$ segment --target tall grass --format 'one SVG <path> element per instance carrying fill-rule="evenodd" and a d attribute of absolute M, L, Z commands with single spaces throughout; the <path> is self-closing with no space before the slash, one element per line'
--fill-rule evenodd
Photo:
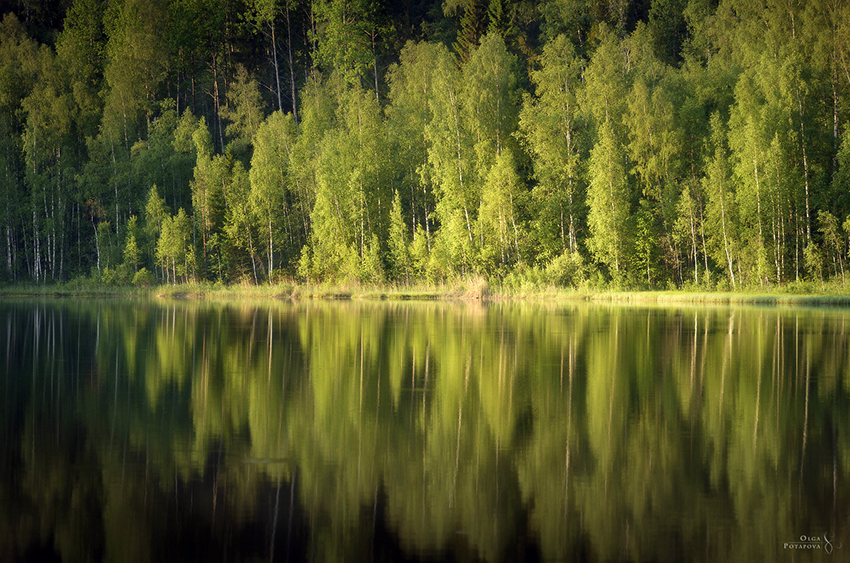
<path fill-rule="evenodd" d="M 794 283 L 776 287 L 743 289 L 739 291 L 720 291 L 692 288 L 662 291 L 626 291 L 586 286 L 576 288 L 559 286 L 538 280 L 520 284 L 488 280 L 482 276 L 467 276 L 441 282 L 428 283 L 368 285 L 356 283 L 342 284 L 299 284 L 293 281 L 256 285 L 249 283 L 226 285 L 219 283 L 194 283 L 145 287 L 108 285 L 74 282 L 50 285 L 14 285 L 0 286 L 0 296 L 73 296 L 94 297 L 105 296 L 128 297 L 195 298 L 263 298 L 294 299 L 469 300 L 486 301 L 509 300 L 583 300 L 599 302 L 650 303 L 793 305 L 833 305 L 850 306 L 850 294 L 841 282 L 834 281 L 823 284 L 808 282 Z"/>
<path fill-rule="evenodd" d="M 15 284 L 11 285 L 0 286 L 0 296 L 10 297 L 19 296 L 31 297 L 35 296 L 48 297 L 67 297 L 82 296 L 87 297 L 110 296 L 148 296 L 154 292 L 154 288 L 148 288 L 132 286 L 77 285 L 57 284 L 42 285 L 28 284 Z"/>

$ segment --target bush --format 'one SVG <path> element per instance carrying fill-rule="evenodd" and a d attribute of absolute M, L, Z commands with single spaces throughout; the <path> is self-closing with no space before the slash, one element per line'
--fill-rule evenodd
<path fill-rule="evenodd" d="M 416 236 L 410 245 L 409 253 L 409 257 L 412 267 L 412 277 L 424 278 L 427 270 L 430 253 L 428 248 L 426 232 L 419 225 L 416 232 Z"/>
<path fill-rule="evenodd" d="M 109 286 L 116 285 L 119 281 L 117 271 L 106 266 L 102 271 L 100 278 L 100 283 L 103 285 Z"/>
<path fill-rule="evenodd" d="M 546 273 L 551 282 L 559 286 L 570 286 L 575 287 L 581 285 L 586 279 L 586 273 L 582 256 L 577 252 L 566 250 L 560 255 L 554 258 L 546 267 Z"/>
<path fill-rule="evenodd" d="M 83 275 L 77 275 L 69 280 L 64 284 L 66 288 L 73 290 L 79 290 L 88 287 L 93 284 L 91 279 Z"/>
<path fill-rule="evenodd" d="M 805 268 L 810 280 L 819 282 L 823 282 L 823 256 L 816 244 L 810 243 L 804 248 L 804 260 Z"/>
<path fill-rule="evenodd" d="M 380 244 L 377 236 L 373 235 L 371 239 L 371 243 L 366 247 L 364 255 L 359 262 L 359 267 L 358 278 L 361 283 L 376 284 L 381 284 L 384 280 L 384 273 L 382 264 L 380 258 Z"/>
<path fill-rule="evenodd" d="M 502 280 L 502 286 L 508 289 L 519 291 L 537 290 L 552 283 L 549 274 L 538 266 L 533 266 L 519 265 L 507 273 Z"/>
<path fill-rule="evenodd" d="M 154 284 L 154 278 L 152 274 L 148 270 L 144 267 L 137 271 L 134 275 L 132 279 L 132 285 L 139 287 L 149 287 Z"/>

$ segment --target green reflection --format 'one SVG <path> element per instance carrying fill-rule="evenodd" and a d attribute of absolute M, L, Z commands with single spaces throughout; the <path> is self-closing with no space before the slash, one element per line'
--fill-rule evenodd
<path fill-rule="evenodd" d="M 230 559 L 390 559 L 396 556 L 510 561 L 520 558 L 657 561 L 776 560 L 790 556 L 785 544 L 807 534 L 842 543 L 848 517 L 848 360 L 847 311 L 827 309 L 627 307 L 544 303 L 522 304 L 198 301 L 21 301 L 0 304 L 0 342 L 9 350 L 2 368 L 5 382 L 0 512 L 0 558 L 12 559 L 40 546 L 71 560 L 182 560 L 229 554 Z"/>

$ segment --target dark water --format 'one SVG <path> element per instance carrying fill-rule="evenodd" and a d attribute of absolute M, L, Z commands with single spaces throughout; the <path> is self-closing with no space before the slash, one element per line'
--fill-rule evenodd
<path fill-rule="evenodd" d="M 614 561 L 795 561 L 850 560 L 850 372 L 849 311 L 833 309 L 633 307 L 575 304 L 339 303 L 65 300 L 7 300 L 0 302 L 2 396 L 0 444 L 0 561 Z"/>

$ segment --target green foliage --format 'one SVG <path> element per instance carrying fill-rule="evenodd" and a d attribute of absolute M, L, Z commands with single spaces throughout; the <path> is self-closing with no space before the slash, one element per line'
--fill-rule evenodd
<path fill-rule="evenodd" d="M 158 89 L 167 72 L 166 43 L 167 17 L 165 2 L 160 0 L 127 0 L 109 4 L 104 15 L 104 28 L 107 36 L 106 55 L 107 60 L 104 70 L 104 77 L 109 87 L 106 94 L 101 135 L 108 139 L 110 143 L 122 145 L 127 152 L 140 132 L 144 121 L 153 113 Z"/>
<path fill-rule="evenodd" d="M 630 221 L 631 211 L 625 165 L 625 155 L 615 136 L 615 130 L 610 121 L 605 121 L 600 128 L 600 139 L 591 152 L 589 171 L 590 184 L 588 194 L 588 223 L 591 233 L 587 246 L 598 261 L 608 267 L 614 277 L 622 276 L 627 271 L 627 261 L 632 241 L 632 235 Z"/>
<path fill-rule="evenodd" d="M 440 44 L 426 42 L 414 43 L 410 42 L 401 51 L 399 64 L 390 67 L 388 74 L 390 104 L 386 109 L 388 142 L 392 148 L 391 153 L 398 157 L 391 164 L 401 185 L 400 196 L 409 194 L 408 205 L 412 236 L 416 228 L 423 228 L 426 246 L 430 247 L 434 225 L 435 191 L 435 171 L 429 163 L 430 153 L 437 149 L 434 145 L 434 121 L 440 117 L 436 113 L 437 88 L 440 88 L 441 72 L 450 58 L 448 50 Z"/>
<path fill-rule="evenodd" d="M 481 244 L 481 262 L 486 271 L 490 269 L 488 265 L 494 262 L 501 266 L 505 266 L 522 262 L 528 251 L 526 229 L 521 217 L 526 198 L 520 182 L 512 152 L 506 148 L 499 154 L 484 181 L 481 198 L 478 227 Z"/>
<path fill-rule="evenodd" d="M 109 221 L 104 221 L 97 224 L 96 234 L 99 256 L 98 267 L 109 268 L 110 266 L 114 269 L 119 262 L 118 257 L 120 254 L 120 248 L 116 243 L 116 237 L 112 229 Z"/>
<path fill-rule="evenodd" d="M 172 103 L 165 104 L 159 117 L 151 126 L 149 135 L 146 141 L 137 141 L 131 149 L 132 158 L 130 172 L 133 184 L 146 191 L 153 185 L 158 186 L 164 198 L 174 207 L 191 205 L 191 196 L 189 188 L 197 158 L 196 149 L 192 141 L 192 136 L 200 124 L 198 119 L 188 111 L 179 117 Z"/>
<path fill-rule="evenodd" d="M 658 243 L 654 235 L 659 231 L 654 222 L 654 217 L 648 201 L 642 198 L 635 218 L 634 249 L 633 263 L 635 272 L 647 287 L 652 287 L 657 280 L 657 274 L 655 267 L 658 262 L 657 256 L 659 252 Z"/>
<path fill-rule="evenodd" d="M 459 22 L 459 28 L 457 34 L 457 38 L 453 46 L 458 61 L 462 64 L 466 63 L 471 55 L 479 44 L 479 40 L 486 30 L 487 22 L 484 5 L 483 1 L 477 0 L 466 0 L 462 2 L 462 10 L 454 9 L 460 13 Z M 494 27 L 489 31 L 498 32 L 498 30 Z"/>
<path fill-rule="evenodd" d="M 229 176 L 229 159 L 224 155 L 214 155 L 211 135 L 203 118 L 191 136 L 197 155 L 197 160 L 191 185 L 192 195 L 193 219 L 200 232 L 201 238 L 201 266 L 205 276 L 212 268 L 210 262 L 218 263 L 218 277 L 222 276 L 220 248 L 218 243 L 223 226 L 226 203 L 224 192 Z"/>
<path fill-rule="evenodd" d="M 835 158 L 837 166 L 837 170 L 833 178 L 833 192 L 840 195 L 844 201 L 844 197 L 850 196 L 850 134 L 847 133 L 848 128 L 845 124 L 845 131 L 841 138 L 840 146 Z"/>
<path fill-rule="evenodd" d="M 320 282 L 447 281 L 472 277 L 544 276 L 546 267 L 563 256 L 582 257 L 582 275 L 555 276 L 631 286 L 766 287 L 812 277 L 842 277 L 847 250 L 837 225 L 850 204 L 849 84 L 841 61 L 849 60 L 847 7 L 827 3 L 740 5 L 728 0 L 622 2 L 478 0 L 389 4 L 365 0 L 215 2 L 210 0 L 77 0 L 61 5 L 21 2 L 0 23 L 0 278 L 48 284 L 96 272 L 147 269 L 158 278 L 264 282 L 295 274 Z M 178 261 L 174 249 L 157 253 L 167 216 L 183 208 L 194 249 Z M 811 244 L 820 249 L 822 266 L 813 265 Z"/>
<path fill-rule="evenodd" d="M 392 208 L 390 213 L 389 244 L 392 278 L 398 281 L 403 281 L 410 284 L 411 278 L 412 261 L 408 242 L 404 218 L 402 214 L 401 203 L 397 190 L 393 195 Z"/>
<path fill-rule="evenodd" d="M 293 172 L 294 152 L 298 137 L 296 125 L 292 114 L 285 115 L 281 112 L 275 112 L 261 124 L 256 135 L 254 152 L 249 173 L 251 185 L 250 201 L 252 214 L 257 224 L 260 239 L 265 248 L 269 277 L 273 275 L 276 264 L 276 255 L 281 256 L 284 267 L 306 241 L 306 226 L 309 220 L 307 195 L 301 190 Z"/>
<path fill-rule="evenodd" d="M 692 262 L 693 268 L 693 283 L 698 286 L 701 282 L 701 258 L 705 257 L 703 218 L 700 185 L 693 179 L 685 184 L 679 199 L 676 210 L 676 218 L 673 228 L 674 243 L 679 247 L 689 247 L 688 260 Z M 703 271 L 703 277 L 708 276 L 708 271 Z"/>
<path fill-rule="evenodd" d="M 372 63 L 374 54 L 370 34 L 373 30 L 373 6 L 369 0 L 320 0 L 314 7 L 317 19 L 324 25 L 320 37 L 318 55 L 320 60 L 328 70 L 336 71 L 347 82 L 352 85 L 358 85 Z"/>
<path fill-rule="evenodd" d="M 671 63 L 676 62 L 681 57 L 681 49 L 688 36 L 688 32 L 685 13 L 686 9 L 691 2 L 687 0 L 653 0 L 649 13 L 649 22 L 652 28 L 658 52 L 665 60 Z"/>
<path fill-rule="evenodd" d="M 336 115 L 336 126 L 325 134 L 321 142 L 320 154 L 315 171 L 317 186 L 316 197 L 311 216 L 312 229 L 309 243 L 313 256 L 313 275 L 327 281 L 360 279 L 361 270 L 369 279 L 376 273 L 372 255 L 381 251 L 371 242 L 374 237 L 386 241 L 390 198 L 383 180 L 386 174 L 381 157 L 385 149 L 381 111 L 374 97 L 361 88 L 355 87 L 341 93 Z"/>
<path fill-rule="evenodd" d="M 843 275 L 843 262 L 846 249 L 846 245 L 838 218 L 828 211 L 820 210 L 818 214 L 818 230 L 821 234 L 828 261 L 832 261 L 834 269 L 833 274 L 838 276 L 840 268 Z"/>
<path fill-rule="evenodd" d="M 162 230 L 163 224 L 167 218 L 170 212 L 164 201 L 159 195 L 156 185 L 151 187 L 145 209 L 145 223 L 144 232 L 147 243 L 143 245 L 148 256 L 153 258 Z"/>
<path fill-rule="evenodd" d="M 153 284 L 155 280 L 153 275 L 144 267 L 135 272 L 132 278 L 131 282 L 134 286 L 141 287 L 149 287 Z"/>
<path fill-rule="evenodd" d="M 182 206 L 174 216 L 167 216 L 162 220 L 161 232 L 156 245 L 156 262 L 165 272 L 167 282 L 175 283 L 179 280 L 184 283 L 195 277 L 196 266 L 195 253 L 191 243 L 191 221 Z"/>
<path fill-rule="evenodd" d="M 227 248 L 233 270 L 229 274 L 238 279 L 246 279 L 251 277 L 256 285 L 264 269 L 259 257 L 257 226 L 252 213 L 250 198 L 251 189 L 248 174 L 240 162 L 236 161 L 231 169 L 227 171 L 222 198 L 229 203 L 226 207 L 222 225 L 223 243 Z M 248 268 L 250 260 L 250 271 Z"/>
<path fill-rule="evenodd" d="M 583 257 L 579 252 L 566 250 L 561 254 L 552 259 L 546 266 L 545 271 L 546 275 L 552 283 L 564 287 L 579 287 L 585 282 L 587 273 Z"/>
<path fill-rule="evenodd" d="M 426 124 L 425 134 L 428 145 L 428 166 L 421 172 L 434 183 L 436 216 L 440 222 L 438 237 L 434 244 L 438 251 L 432 257 L 440 271 L 465 273 L 472 268 L 474 236 L 473 224 L 475 212 L 479 202 L 475 194 L 472 173 L 473 162 L 470 134 L 463 121 L 461 94 L 462 82 L 460 73 L 445 49 L 436 48 L 432 62 L 433 73 L 432 94 L 428 102 L 431 110 L 432 120 Z"/>
<path fill-rule="evenodd" d="M 409 255 L 412 271 L 419 279 L 427 279 L 430 281 L 435 281 L 429 275 L 430 250 L 428 246 L 427 236 L 422 227 L 417 227 L 412 241 L 409 248 Z"/>
<path fill-rule="evenodd" d="M 120 281 L 120 275 L 115 268 L 114 270 L 108 266 L 103 268 L 100 277 L 100 284 L 107 286 L 112 286 L 117 285 Z"/>
<path fill-rule="evenodd" d="M 803 254 L 806 272 L 810 281 L 823 282 L 823 274 L 824 264 L 823 255 L 820 248 L 815 243 L 810 243 L 804 250 Z"/>
<path fill-rule="evenodd" d="M 383 263 L 381 257 L 381 246 L 377 235 L 372 234 L 371 238 L 360 261 L 360 266 L 357 278 L 361 281 L 370 284 L 379 284 L 385 281 L 385 277 Z"/>
<path fill-rule="evenodd" d="M 473 146 L 477 160 L 478 175 L 483 177 L 495 158 L 503 151 L 511 148 L 514 140 L 512 134 L 517 128 L 519 93 L 517 89 L 517 62 L 515 57 L 507 51 L 503 38 L 497 33 L 489 33 L 481 39 L 481 45 L 472 53 L 463 68 L 463 87 L 461 94 L 462 115 L 470 134 L 474 140 Z"/>
<path fill-rule="evenodd" d="M 531 77 L 536 87 L 535 96 L 526 95 L 520 115 L 520 132 L 532 159 L 537 186 L 533 189 L 535 226 L 534 238 L 541 247 L 541 255 L 556 254 L 568 248 L 572 251 L 578 250 L 577 238 L 585 190 L 582 166 L 586 149 L 583 145 L 587 136 L 582 131 L 584 124 L 578 108 L 578 98 L 581 87 L 581 75 L 585 62 L 576 55 L 574 47 L 563 34 L 545 44 L 539 69 L 532 72 Z"/>
<path fill-rule="evenodd" d="M 727 268 L 728 278 L 734 288 L 736 284 L 735 276 L 737 257 L 737 216 L 725 141 L 725 133 L 719 115 L 715 113 L 711 118 L 713 155 L 707 164 L 707 174 L 702 181 L 707 198 L 706 209 L 706 218 L 710 251 L 716 262 Z"/>
<path fill-rule="evenodd" d="M 227 94 L 228 106 L 222 110 L 222 117 L 231 122 L 226 128 L 226 133 L 231 140 L 229 147 L 237 157 L 244 157 L 247 162 L 249 160 L 255 137 L 264 119 L 262 102 L 257 81 L 249 76 L 244 66 L 239 66 L 234 80 L 229 87 Z"/>
<path fill-rule="evenodd" d="M 128 223 L 126 240 L 123 253 L 124 264 L 132 268 L 133 272 L 137 271 L 142 261 L 142 257 L 141 250 L 137 241 L 137 236 L 141 234 L 137 224 L 137 217 L 133 216 Z"/>

